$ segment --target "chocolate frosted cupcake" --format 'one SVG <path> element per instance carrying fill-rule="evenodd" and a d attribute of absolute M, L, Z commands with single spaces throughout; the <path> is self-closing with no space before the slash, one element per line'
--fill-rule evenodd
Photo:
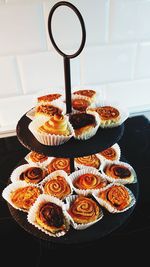
<path fill-rule="evenodd" d="M 69 119 L 69 120 L 73 127 L 75 132 L 75 138 L 78 139 L 85 140 L 91 138 L 97 132 L 99 125 L 99 120 L 98 116 L 94 113 L 93 114 L 81 113 L 77 113 L 75 114 L 70 114 Z"/>

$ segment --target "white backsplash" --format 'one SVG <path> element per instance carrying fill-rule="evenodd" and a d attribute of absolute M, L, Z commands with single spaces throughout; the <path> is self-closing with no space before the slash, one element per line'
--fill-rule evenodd
<path fill-rule="evenodd" d="M 150 1 L 145 0 L 70 0 L 80 11 L 83 16 L 86 25 L 87 37 L 86 45 L 81 55 L 76 58 L 71 60 L 71 75 L 73 87 L 100 88 L 101 93 L 105 98 L 115 100 L 127 106 L 132 113 L 137 112 L 142 112 L 150 110 L 150 5 Z M 44 88 L 52 92 L 56 87 L 64 88 L 63 63 L 62 57 L 54 51 L 49 38 L 47 26 L 48 15 L 53 5 L 59 1 L 53 0 L 0 0 L 0 134 L 6 130 L 13 131 L 20 116 L 33 105 L 33 95 Z M 61 45 L 69 52 L 76 45 L 80 35 L 76 27 L 77 17 L 67 16 L 66 11 L 61 19 L 61 25 L 62 29 L 67 27 L 67 32 L 73 33 L 73 38 L 70 39 L 64 31 L 59 31 L 59 20 L 55 25 L 55 29 L 56 37 L 60 36 Z M 63 14 L 60 9 L 57 16 Z"/>

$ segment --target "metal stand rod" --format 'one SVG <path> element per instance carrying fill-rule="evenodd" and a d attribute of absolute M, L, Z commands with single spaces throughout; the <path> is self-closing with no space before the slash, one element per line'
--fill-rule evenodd
<path fill-rule="evenodd" d="M 70 169 L 71 173 L 74 172 L 75 168 L 74 167 L 74 158 L 70 158 Z"/>
<path fill-rule="evenodd" d="M 67 113 L 71 113 L 72 112 L 72 108 L 71 93 L 71 82 L 70 67 L 70 59 L 66 57 L 64 57 L 64 73 L 65 87 L 66 103 L 66 105 Z"/>

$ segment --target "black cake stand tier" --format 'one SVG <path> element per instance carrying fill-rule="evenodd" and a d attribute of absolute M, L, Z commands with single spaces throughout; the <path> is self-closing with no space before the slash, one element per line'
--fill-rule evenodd
<path fill-rule="evenodd" d="M 19 121 L 17 125 L 17 136 L 22 145 L 23 145 L 30 150 L 49 156 L 60 157 L 68 158 L 72 158 L 84 156 L 94 154 L 98 152 L 102 151 L 119 141 L 123 134 L 124 130 L 124 126 L 123 124 L 119 126 L 114 128 L 100 129 L 97 132 L 93 137 L 85 141 L 79 140 L 77 140 L 72 137 L 70 140 L 63 144 L 58 146 L 47 146 L 40 143 L 37 140 L 33 135 L 28 128 L 29 124 L 31 121 L 25 114 Z"/>

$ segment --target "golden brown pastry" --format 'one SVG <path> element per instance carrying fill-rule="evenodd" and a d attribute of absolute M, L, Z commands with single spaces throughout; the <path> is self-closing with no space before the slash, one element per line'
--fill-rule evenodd
<path fill-rule="evenodd" d="M 111 147 L 99 153 L 101 155 L 108 160 L 109 160 L 113 161 L 117 159 L 117 153 L 115 149 Z"/>
<path fill-rule="evenodd" d="M 45 121 L 45 124 L 39 127 L 38 131 L 41 133 L 53 134 L 57 135 L 61 135 L 66 136 L 70 135 L 70 130 L 68 128 L 68 122 L 66 118 L 62 115 L 56 115 L 56 114 L 50 118 L 46 123 Z"/>
<path fill-rule="evenodd" d="M 93 108 L 90 110 L 95 111 L 98 113 L 101 120 L 101 125 L 104 126 L 102 125 L 111 126 L 113 124 L 117 124 L 120 120 L 120 114 L 119 110 L 111 106 L 105 106 L 101 107 Z"/>
<path fill-rule="evenodd" d="M 40 189 L 34 186 L 26 186 L 28 187 L 23 187 L 19 188 L 11 193 L 11 200 L 14 205 L 21 209 L 28 211 L 40 194 L 41 194 Z"/>
<path fill-rule="evenodd" d="M 114 185 L 99 193 L 98 196 L 99 197 L 108 203 L 113 207 L 117 209 L 119 211 L 123 210 L 127 207 L 128 207 L 131 201 L 131 198 L 127 190 L 124 186 L 118 185 Z"/>
<path fill-rule="evenodd" d="M 30 167 L 28 168 L 20 174 L 20 180 L 26 181 L 28 183 L 32 183 L 36 184 L 40 182 L 44 179 L 47 174 L 47 171 L 42 169 L 38 167 Z"/>
<path fill-rule="evenodd" d="M 84 89 L 86 90 L 79 90 L 74 92 L 73 94 L 75 95 L 79 95 L 84 96 L 90 99 L 90 101 L 93 101 L 95 99 L 96 93 L 94 90 L 90 90 Z"/>
<path fill-rule="evenodd" d="M 131 172 L 128 168 L 123 165 L 119 164 L 109 164 L 105 167 L 104 171 L 106 175 L 113 178 L 114 179 L 129 179 L 133 177 L 131 176 L 133 176 Z"/>
<path fill-rule="evenodd" d="M 44 193 L 47 194 L 54 196 L 60 199 L 62 199 L 67 196 L 71 193 L 71 190 L 69 185 L 64 177 L 57 175 L 59 176 L 56 176 L 52 178 L 45 183 L 43 187 L 44 187 Z"/>
<path fill-rule="evenodd" d="M 48 102 L 52 102 L 52 101 L 60 98 L 61 96 L 61 94 L 50 94 L 42 96 L 41 96 L 37 98 L 39 104 L 40 103 L 41 104 L 42 103 L 43 104 Z"/>
<path fill-rule="evenodd" d="M 35 163 L 40 162 L 41 163 L 47 160 L 48 158 L 48 157 L 42 154 L 32 151 L 29 156 L 30 160 Z"/>
<path fill-rule="evenodd" d="M 66 231 L 67 229 L 66 225 L 66 221 L 61 207 L 55 204 L 55 203 L 48 202 L 43 204 L 42 204 L 36 214 L 36 222 L 44 229 L 54 234 L 62 231 Z"/>
<path fill-rule="evenodd" d="M 91 173 L 85 173 L 87 174 L 83 174 L 77 177 L 73 182 L 73 184 L 76 188 L 85 190 L 88 189 L 99 189 L 105 187 L 107 185 L 107 181 L 103 179 L 100 175 L 96 175 Z"/>
<path fill-rule="evenodd" d="M 63 171 L 67 172 L 67 174 L 70 174 L 70 159 L 68 158 L 55 158 L 47 165 L 47 169 L 49 174 L 57 170 L 65 170 Z"/>
<path fill-rule="evenodd" d="M 100 159 L 99 160 L 97 156 L 93 154 L 93 155 L 86 156 L 82 157 L 75 158 L 75 162 L 78 164 L 81 164 L 87 166 L 93 167 L 97 169 L 99 169 L 99 168 L 101 164 Z"/>
<path fill-rule="evenodd" d="M 70 122 L 72 125 L 74 129 L 76 137 L 77 136 L 79 136 L 86 132 L 88 132 L 93 129 L 96 125 L 96 123 L 95 116 L 90 114 L 84 113 L 78 113 L 76 114 L 70 114 L 69 118 Z"/>
<path fill-rule="evenodd" d="M 35 117 L 42 116 L 40 115 L 44 116 L 43 115 L 47 117 L 47 118 L 51 118 L 50 117 L 55 115 L 56 114 L 60 115 L 62 114 L 62 110 L 61 109 L 50 104 L 45 104 L 47 105 L 41 105 L 37 106 L 35 113 Z"/>
<path fill-rule="evenodd" d="M 97 220 L 100 216 L 100 209 L 96 202 L 90 198 L 82 196 L 78 196 L 71 204 L 69 209 L 68 212 L 73 219 L 75 223 L 80 224 L 86 224 Z"/>
<path fill-rule="evenodd" d="M 87 111 L 85 110 L 88 108 L 90 104 L 90 102 L 84 99 L 73 99 L 72 101 L 72 105 L 73 109 L 81 112 Z"/>

